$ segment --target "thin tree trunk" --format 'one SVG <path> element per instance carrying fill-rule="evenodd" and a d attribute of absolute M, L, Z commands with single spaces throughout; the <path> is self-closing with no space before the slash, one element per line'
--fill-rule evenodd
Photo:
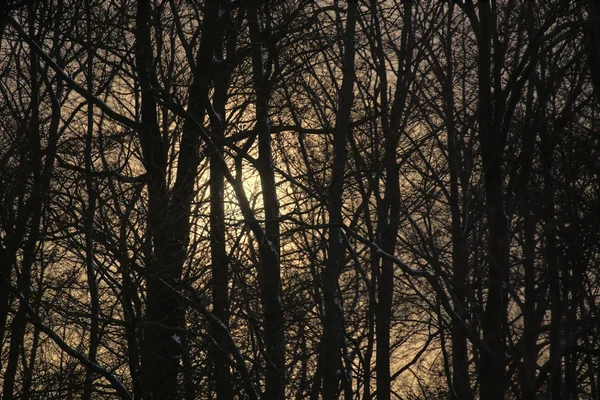
<path fill-rule="evenodd" d="M 217 115 L 212 118 L 211 125 L 212 138 L 217 148 L 210 156 L 210 217 L 213 313 L 222 323 L 225 327 L 229 327 L 229 263 L 226 246 L 224 203 L 224 179 L 223 168 L 219 161 L 223 153 L 223 143 L 225 127 L 225 109 L 228 96 L 227 91 L 232 72 L 230 68 L 223 68 L 216 72 L 213 107 Z M 216 342 L 216 346 L 210 356 L 214 364 L 215 391 L 217 400 L 229 400 L 233 399 L 232 377 L 229 365 L 229 355 L 227 339 L 220 333 L 222 328 L 213 324 L 212 335 Z M 225 37 L 228 55 L 234 51 L 236 44 L 236 34 L 232 24 L 231 17 L 227 16 L 224 29 L 226 33 Z M 223 57 L 223 40 L 219 40 L 215 48 L 215 55 L 222 63 Z"/>
<path fill-rule="evenodd" d="M 407 90 L 413 69 L 411 64 L 412 56 L 412 2 L 404 2 L 403 15 L 403 23 L 398 63 L 401 67 L 397 77 L 393 103 L 390 108 L 388 97 L 388 86 L 386 60 L 382 33 L 379 26 L 378 5 L 376 1 L 371 1 L 370 6 L 374 25 L 376 46 L 374 50 L 377 66 L 377 71 L 380 83 L 381 120 L 385 143 L 384 159 L 385 181 L 384 197 L 379 207 L 376 236 L 381 238 L 381 247 L 387 254 L 394 254 L 399 228 L 400 202 L 400 190 L 397 157 L 397 148 L 401 133 L 400 125 L 406 108 Z M 382 267 L 376 271 L 377 277 L 377 304 L 375 308 L 376 322 L 376 373 L 377 395 L 378 399 L 390 400 L 391 396 L 391 382 L 390 359 L 391 355 L 390 338 L 394 284 L 394 268 L 393 263 L 390 259 L 384 258 L 377 261 Z"/>
<path fill-rule="evenodd" d="M 371 275 L 371 281 L 368 290 L 369 301 L 366 315 L 366 319 L 368 322 L 366 338 L 367 343 L 364 355 L 364 361 L 363 394 L 362 400 L 371 400 L 371 367 L 373 352 L 375 345 L 375 309 L 377 306 L 376 296 L 377 274 L 379 267 L 379 258 L 375 250 L 371 250 L 370 253 Z"/>
<path fill-rule="evenodd" d="M 34 329 L 29 360 L 29 364 L 27 364 L 24 359 L 23 366 L 23 380 L 22 399 L 27 400 L 31 399 L 31 394 L 33 385 L 33 381 L 35 366 L 37 355 L 40 345 L 39 343 L 40 339 L 40 331 L 36 326 Z M 39 298 L 37 302 L 39 305 Z"/>
<path fill-rule="evenodd" d="M 266 373 L 266 387 L 265 400 L 283 400 L 285 396 L 285 351 L 282 294 L 280 268 L 279 206 L 273 164 L 270 124 L 268 112 L 268 106 L 270 95 L 269 84 L 263 63 L 263 44 L 266 39 L 260 29 L 258 15 L 258 7 L 261 2 L 253 1 L 248 9 L 248 19 L 252 49 L 252 65 L 254 85 L 256 96 L 256 123 L 254 129 L 258 137 L 258 147 L 259 153 L 258 168 L 261 184 L 265 218 L 265 235 L 266 243 L 259 243 L 262 266 L 259 275 L 265 319 Z"/>
<path fill-rule="evenodd" d="M 535 237 L 536 231 L 530 201 L 525 201 L 525 205 L 521 208 L 524 215 L 524 229 L 523 260 L 525 295 L 523 315 L 524 322 L 523 343 L 523 361 L 521 373 L 521 386 L 524 399 L 534 398 L 536 391 L 536 387 L 535 383 L 538 353 L 536 349 L 537 335 L 535 331 L 537 323 L 536 310 L 536 300 L 537 294 L 535 288 L 536 277 L 535 270 L 535 250 L 536 242 Z"/>
<path fill-rule="evenodd" d="M 358 11 L 358 0 L 350 0 L 348 3 L 346 29 L 344 36 L 343 78 L 339 99 L 334 141 L 334 157 L 332 169 L 328 208 L 329 220 L 328 257 L 323 275 L 324 309 L 325 317 L 323 333 L 323 400 L 333 400 L 338 398 L 338 382 L 342 373 L 341 352 L 343 325 L 343 313 L 342 304 L 338 287 L 338 280 L 344 261 L 344 251 L 341 227 L 343 222 L 342 211 L 342 197 L 344 185 L 344 176 L 346 160 L 348 131 L 350 127 L 350 114 L 353 102 L 353 90 L 355 78 L 354 63 L 354 40 L 356 23 Z"/>
<path fill-rule="evenodd" d="M 127 353 L 128 367 L 132 383 L 134 400 L 139 400 L 142 395 L 141 391 L 142 385 L 139 374 L 140 359 L 139 350 L 139 342 L 136 334 L 137 318 L 136 314 L 132 305 L 131 293 L 136 289 L 131 281 L 130 268 L 130 260 L 126 258 L 127 252 L 126 234 L 127 222 L 132 208 L 130 205 L 120 221 L 121 225 L 119 239 L 120 247 L 122 258 L 120 261 L 121 268 L 122 288 L 121 302 L 123 310 L 123 315 L 126 322 L 125 331 L 127 346 Z M 132 201 L 131 205 L 135 204 Z"/>
<path fill-rule="evenodd" d="M 452 390 L 453 398 L 464 400 L 473 399 L 473 394 L 471 390 L 468 357 L 467 336 L 463 322 L 468 318 L 466 310 L 467 304 L 466 287 L 468 267 L 468 245 L 465 230 L 462 224 L 459 206 L 460 201 L 458 187 L 458 171 L 456 167 L 459 162 L 455 139 L 456 132 L 449 125 L 449 144 L 448 149 L 450 160 L 451 199 L 452 239 L 452 265 L 453 269 L 452 284 L 455 311 L 459 318 L 451 320 L 452 364 Z"/>
<path fill-rule="evenodd" d="M 92 151 L 94 128 L 94 109 L 92 101 L 87 102 L 87 132 L 85 140 L 85 179 L 88 202 L 86 212 L 84 216 L 85 234 L 85 257 L 86 271 L 90 300 L 90 324 L 88 358 L 92 363 L 97 363 L 96 357 L 99 344 L 99 323 L 98 319 L 99 309 L 99 302 L 98 287 L 95 268 L 93 239 L 94 219 L 96 208 L 96 194 L 95 183 L 92 175 L 94 168 L 92 164 Z M 86 1 L 87 42 L 88 46 L 87 63 L 87 90 L 93 94 L 93 61 L 91 14 L 91 7 L 90 2 Z M 92 368 L 87 368 L 82 396 L 82 400 L 91 400 L 93 388 L 93 372 Z"/>
<path fill-rule="evenodd" d="M 562 348 L 561 344 L 563 332 L 561 326 L 563 310 L 563 299 L 560 270 L 557 249 L 555 205 L 554 164 L 554 149 L 552 133 L 548 131 L 541 136 L 541 154 L 544 182 L 543 197 L 542 201 L 543 207 L 544 222 L 545 258 L 548 270 L 550 282 L 550 315 L 551 319 L 550 338 L 550 363 L 551 367 L 550 380 L 548 388 L 549 394 L 553 400 L 558 400 L 562 399 L 563 389 Z"/>
<path fill-rule="evenodd" d="M 567 327 L 564 334 L 565 340 L 569 342 L 576 342 L 576 338 L 578 334 L 576 327 L 577 323 L 578 303 L 577 299 L 582 298 L 581 287 L 581 277 L 578 271 L 573 270 L 573 273 L 569 283 L 565 282 L 565 286 L 570 286 L 570 290 L 564 287 L 563 294 L 571 292 L 571 299 L 569 302 L 568 308 L 565 313 L 566 315 Z M 578 360 L 584 357 L 569 345 L 564 356 L 564 375 L 563 398 L 569 400 L 579 400 L 578 374 L 577 370 L 578 364 Z M 574 260 L 574 269 L 579 269 L 577 256 L 571 259 Z M 569 265 L 565 262 L 563 272 L 563 276 L 567 275 L 566 269 Z M 582 365 L 586 362 L 582 360 Z"/>
<path fill-rule="evenodd" d="M 600 103 L 600 21 L 600 0 L 588 0 L 588 18 L 587 25 L 585 29 L 586 37 L 586 41 L 587 59 L 591 74 L 594 92 L 597 102 Z"/>
<path fill-rule="evenodd" d="M 447 20 L 447 35 L 445 45 L 446 59 L 447 57 L 446 75 L 439 78 L 443 91 L 444 110 L 448 127 L 447 133 L 448 158 L 450 181 L 450 202 L 452 242 L 452 286 L 455 312 L 460 319 L 451 319 L 452 367 L 452 386 L 450 390 L 452 398 L 458 400 L 467 400 L 474 399 L 470 384 L 467 339 L 467 333 L 463 324 L 467 319 L 467 297 L 466 288 L 468 269 L 468 255 L 469 247 L 466 235 L 467 231 L 462 216 L 467 214 L 466 209 L 461 212 L 460 203 L 465 194 L 461 196 L 460 191 L 461 184 L 460 179 L 462 175 L 461 154 L 457 140 L 454 111 L 454 90 L 452 86 L 452 81 L 454 74 L 452 55 L 452 33 L 453 5 L 450 5 Z"/>

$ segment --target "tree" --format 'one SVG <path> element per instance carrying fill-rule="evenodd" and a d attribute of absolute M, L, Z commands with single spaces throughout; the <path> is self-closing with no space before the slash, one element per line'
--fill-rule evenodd
<path fill-rule="evenodd" d="M 269 1 L 163 1 L 79 2 L 48 0 L 44 2 L 10 2 L 0 7 L 0 356 L 2 397 L 25 399 L 85 398 L 159 399 L 406 398 L 464 399 L 595 398 L 600 394 L 598 351 L 598 110 L 594 49 L 596 2 L 550 3 L 517 2 Z"/>

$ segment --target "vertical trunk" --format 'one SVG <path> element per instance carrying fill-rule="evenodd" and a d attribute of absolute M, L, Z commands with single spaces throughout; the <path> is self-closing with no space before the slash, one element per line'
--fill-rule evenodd
<path fill-rule="evenodd" d="M 188 337 L 182 335 L 180 338 L 183 351 L 182 352 L 182 372 L 183 380 L 182 384 L 183 388 L 183 400 L 192 400 L 196 399 L 196 387 L 193 380 L 194 374 L 194 368 L 192 362 L 191 351 L 189 345 L 190 341 Z"/>
<path fill-rule="evenodd" d="M 39 108 L 40 104 L 40 89 L 37 58 L 32 50 L 30 56 L 31 80 L 32 88 L 30 97 L 31 115 L 28 128 L 22 132 L 29 134 L 21 152 L 21 162 L 24 166 L 19 196 L 21 203 L 15 229 L 4 255 L 9 262 L 7 270 L 9 274 L 6 281 L 10 286 L 10 275 L 12 268 L 17 266 L 17 251 L 22 245 L 21 271 L 20 278 L 17 283 L 19 292 L 22 296 L 17 312 L 12 321 L 11 330 L 11 338 L 2 391 L 4 400 L 13 398 L 13 394 L 19 354 L 19 350 L 22 349 L 29 305 L 27 303 L 30 291 L 31 275 L 40 238 L 40 225 L 44 210 L 44 197 L 47 195 L 56 156 L 59 133 L 58 129 L 60 120 L 60 105 L 55 94 L 48 87 L 51 104 L 51 118 L 47 133 L 47 142 L 44 160 L 42 157 Z M 27 395 L 30 391 L 33 371 L 39 339 L 37 328 L 34 333 L 30 363 L 24 372 L 23 394 Z M 28 4 L 29 26 L 30 35 L 34 37 L 35 27 L 35 3 Z M 26 182 L 31 179 L 29 198 L 24 202 Z M 57 85 L 58 96 L 62 93 L 62 84 L 58 80 Z M 59 3 L 59 13 L 61 9 L 61 3 Z M 41 300 L 38 296 L 36 304 Z"/>
<path fill-rule="evenodd" d="M 186 120 L 184 124 L 177 169 L 177 177 L 173 190 L 171 209 L 173 248 L 171 265 L 177 266 L 178 278 L 182 272 L 183 265 L 187 257 L 187 247 L 189 242 L 191 205 L 195 194 L 194 187 L 197 175 L 197 169 L 202 157 L 200 150 L 200 137 L 192 121 Z M 205 3 L 203 11 L 202 34 L 200 45 L 195 60 L 196 68 L 193 72 L 193 81 L 189 91 L 189 98 L 187 110 L 198 123 L 202 123 L 206 114 L 210 85 L 214 71 L 214 63 L 213 59 L 216 45 L 221 42 L 222 29 L 218 29 L 219 7 L 219 1 L 210 0 Z M 227 264 L 224 252 L 224 239 L 220 238 L 219 228 L 216 228 L 216 239 L 221 241 L 214 250 L 221 253 L 217 258 L 217 280 L 221 288 L 218 294 L 220 297 L 216 303 L 216 310 L 227 322 Z M 192 396 L 190 385 L 191 377 L 191 371 L 186 369 L 185 377 L 185 386 L 186 397 Z M 220 356 L 224 366 L 218 379 L 228 379 L 227 357 Z M 211 210 L 216 200 L 212 198 L 213 194 L 218 197 L 217 190 L 213 185 L 212 176 L 214 167 L 211 162 Z M 212 158 L 219 157 L 220 153 L 213 153 Z M 224 343 L 222 334 L 219 334 L 220 342 Z M 189 343 L 185 337 L 181 343 Z M 217 176 L 214 183 L 219 184 L 219 180 Z M 185 318 L 182 310 L 181 321 Z M 222 196 L 222 178 L 221 180 L 221 198 Z M 217 130 L 223 129 L 219 126 Z M 213 220 L 211 215 L 211 225 Z"/>
<path fill-rule="evenodd" d="M 550 338 L 550 363 L 551 367 L 550 380 L 548 387 L 550 396 L 554 400 L 562 399 L 563 385 L 562 351 L 561 347 L 562 335 L 561 327 L 563 308 L 561 280 L 557 249 L 555 206 L 555 195 L 553 155 L 554 149 L 552 133 L 548 131 L 541 136 L 541 154 L 544 182 L 543 197 L 542 201 L 544 222 L 545 258 L 548 270 L 550 282 L 550 314 L 551 319 Z"/>
<path fill-rule="evenodd" d="M 478 33 L 479 89 L 479 136 L 483 169 L 486 206 L 489 272 L 487 286 L 487 296 L 482 324 L 483 340 L 489 350 L 482 352 L 479 371 L 480 383 L 480 396 L 482 400 L 504 400 L 506 388 L 505 364 L 506 345 L 509 262 L 508 251 L 508 219 L 505 213 L 502 167 L 504 148 L 504 142 L 500 128 L 500 114 L 498 108 L 502 104 L 494 103 L 492 93 L 496 94 L 496 101 L 501 94 L 498 90 L 498 72 L 500 68 L 499 51 L 497 47 L 492 54 L 492 42 L 497 46 L 496 29 L 496 17 L 492 12 L 489 1 L 478 2 L 480 18 L 475 29 Z"/>
<path fill-rule="evenodd" d="M 229 262 L 226 247 L 224 204 L 224 179 L 223 168 L 219 162 L 223 152 L 225 108 L 227 100 L 227 90 L 232 70 L 223 68 L 216 72 L 213 108 L 218 115 L 211 123 L 212 138 L 218 150 L 210 154 L 210 219 L 212 275 L 213 314 L 222 322 L 224 326 L 229 327 Z M 232 378 L 228 360 L 228 344 L 226 338 L 221 332 L 220 327 L 215 325 L 212 329 L 217 346 L 211 355 L 214 365 L 215 392 L 217 400 L 233 400 Z M 235 31 L 231 25 L 230 15 L 226 21 L 227 43 L 228 55 L 235 49 Z M 223 43 L 221 39 L 215 48 L 215 54 L 219 61 L 223 61 Z"/>
<path fill-rule="evenodd" d="M 28 129 L 27 148 L 22 157 L 22 162 L 29 166 L 27 170 L 31 175 L 32 182 L 30 196 L 23 210 L 28 216 L 29 233 L 23 245 L 22 253 L 20 277 L 17 284 L 18 290 L 22 297 L 17 311 L 12 320 L 10 330 L 10 343 L 3 384 L 3 399 L 10 400 L 14 398 L 15 381 L 18 367 L 19 354 L 24 342 L 25 330 L 27 322 L 27 312 L 31 282 L 31 271 L 35 261 L 37 243 L 39 239 L 40 225 L 42 214 L 42 198 L 43 194 L 42 171 L 42 154 L 40 144 L 40 128 L 39 101 L 40 91 L 38 65 L 38 60 L 35 52 L 31 50 L 30 58 L 31 96 L 30 94 L 31 117 Z M 29 34 L 34 38 L 35 26 L 35 7 L 32 3 L 28 6 L 29 28 Z"/>
<path fill-rule="evenodd" d="M 448 150 L 448 159 L 450 179 L 450 202 L 452 242 L 452 286 L 455 311 L 459 319 L 452 318 L 451 323 L 452 363 L 452 381 L 451 394 L 453 399 L 460 400 L 467 400 L 474 399 L 470 384 L 467 341 L 467 335 L 461 321 L 465 321 L 467 317 L 466 307 L 467 303 L 466 285 L 468 270 L 468 253 L 469 249 L 466 234 L 466 228 L 463 224 L 460 206 L 461 202 L 460 188 L 461 184 L 460 179 L 462 169 L 460 151 L 457 141 L 457 133 L 454 114 L 454 91 L 452 85 L 454 73 L 452 57 L 452 30 L 453 8 L 451 4 L 448 15 L 447 30 L 447 36 L 445 46 L 447 60 L 446 75 L 440 79 L 443 86 L 444 109 L 448 128 L 447 136 Z M 462 214 L 467 214 L 464 209 Z"/>
<path fill-rule="evenodd" d="M 28 298 L 30 292 L 31 274 L 31 268 L 33 264 L 34 246 L 27 244 L 23 250 L 23 258 L 21 272 L 21 278 L 18 283 L 19 293 L 23 294 L 23 298 L 19 304 L 17 311 L 12 320 L 10 331 L 10 343 L 3 384 L 3 399 L 10 400 L 14 399 L 14 392 L 18 366 L 19 354 L 24 342 L 25 331 L 27 320 L 27 307 L 25 304 Z"/>
<path fill-rule="evenodd" d="M 142 382 L 140 382 L 139 370 L 140 356 L 138 351 L 139 347 L 139 343 L 136 333 L 137 317 L 133 308 L 131 294 L 135 289 L 133 282 L 131 280 L 129 260 L 126 256 L 127 254 L 127 235 L 126 237 L 127 224 L 134 202 L 132 201 L 121 218 L 120 225 L 119 243 L 122 256 L 120 260 L 122 284 L 122 290 L 121 301 L 124 319 L 127 323 L 125 327 L 126 340 L 127 344 L 127 353 L 128 367 L 132 383 L 134 400 L 139 400 L 141 397 Z"/>
<path fill-rule="evenodd" d="M 321 341 L 317 347 L 318 351 L 318 356 L 317 367 L 314 373 L 313 378 L 313 382 L 311 386 L 310 396 L 310 400 L 319 400 L 319 395 L 323 378 L 323 374 L 324 362 L 323 358 L 326 351 L 323 348 L 323 342 Z"/>
<path fill-rule="evenodd" d="M 323 276 L 324 308 L 325 317 L 323 333 L 323 400 L 333 400 L 338 398 L 338 380 L 342 373 L 341 352 L 343 329 L 343 312 L 340 294 L 338 288 L 338 280 L 344 261 L 344 252 L 341 227 L 343 220 L 342 212 L 345 164 L 346 160 L 346 145 L 350 123 L 351 110 L 353 102 L 353 90 L 355 77 L 354 64 L 354 39 L 358 8 L 358 0 L 349 0 L 348 4 L 346 29 L 344 36 L 343 79 L 339 99 L 334 141 L 334 156 L 328 202 L 329 222 L 328 255 Z"/>
<path fill-rule="evenodd" d="M 210 154 L 210 226 L 212 273 L 213 313 L 225 326 L 229 327 L 229 275 L 228 271 L 229 265 L 225 244 L 224 207 L 224 179 L 221 167 L 215 158 L 221 156 L 218 154 Z M 218 400 L 227 400 L 233 398 L 231 382 L 231 375 L 229 367 L 226 342 L 218 327 L 214 326 L 213 335 L 218 345 L 211 357 L 214 363 L 214 375 L 216 383 L 216 395 Z M 213 127 L 213 140 L 222 153 L 223 128 L 219 127 Z"/>
<path fill-rule="evenodd" d="M 39 328 L 35 327 L 33 334 L 33 339 L 31 345 L 31 350 L 28 365 L 24 359 L 23 364 L 23 382 L 22 399 L 27 400 L 31 400 L 31 395 L 33 384 L 33 380 L 35 367 L 35 363 L 37 358 L 37 353 L 39 348 L 40 334 Z M 38 304 L 40 299 L 36 299 Z"/>
<path fill-rule="evenodd" d="M 152 9 L 151 0 L 140 0 L 137 5 L 136 28 L 136 67 L 141 90 L 141 121 L 142 127 L 139 133 L 145 167 L 148 174 L 148 236 L 152 239 L 153 252 L 147 268 L 146 295 L 146 321 L 150 323 L 144 330 L 144 340 L 142 354 L 144 397 L 151 400 L 166 399 L 175 399 L 177 391 L 178 353 L 168 331 L 158 327 L 159 322 L 162 326 L 178 326 L 177 311 L 179 307 L 178 300 L 161 280 L 172 276 L 172 269 L 165 265 L 165 255 L 168 250 L 167 245 L 169 236 L 163 223 L 167 209 L 167 190 L 165 182 L 166 166 L 165 145 L 162 141 L 159 129 L 156 102 L 152 93 L 153 63 L 153 52 L 150 32 Z"/>
<path fill-rule="evenodd" d="M 573 231 L 568 245 L 564 246 L 566 252 L 563 264 L 563 276 L 569 276 L 568 269 L 571 269 L 571 279 L 563 284 L 564 301 L 567 302 L 567 293 L 571 293 L 566 312 L 567 327 L 564 337 L 573 342 L 577 342 L 577 327 L 578 315 L 586 315 L 584 284 L 587 271 L 586 248 L 585 242 L 577 225 L 573 226 Z M 595 382 L 593 367 L 590 362 L 591 355 L 579 353 L 569 345 L 565 357 L 565 369 L 564 400 L 579 400 L 578 374 L 578 365 L 588 365 L 588 374 L 590 374 L 590 383 Z M 598 398 L 593 384 L 590 388 L 590 399 Z M 589 343 L 589 337 L 584 335 L 583 341 L 587 347 L 592 347 Z M 574 220 L 580 219 L 575 211 L 570 217 Z M 581 363 L 578 362 L 581 357 Z"/>
<path fill-rule="evenodd" d="M 8 315 L 10 308 L 10 287 L 9 283 L 11 280 L 12 270 L 14 266 L 14 259 L 11 249 L 7 242 L 9 242 L 8 237 L 4 242 L 8 244 L 1 243 L 0 248 L 0 343 L 3 343 L 6 330 L 6 324 Z"/>
<path fill-rule="evenodd" d="M 258 8 L 259 2 L 254 1 L 248 9 L 248 19 L 252 49 L 252 65 L 254 85 L 256 96 L 256 118 L 255 131 L 258 137 L 258 147 L 259 153 L 258 168 L 261 184 L 265 218 L 265 235 L 266 243 L 259 243 L 262 265 L 262 270 L 260 278 L 263 305 L 265 316 L 265 340 L 267 361 L 266 366 L 266 388 L 265 399 L 270 400 L 283 400 L 285 396 L 285 362 L 284 325 L 283 321 L 280 264 L 279 209 L 273 165 L 270 124 L 268 112 L 268 106 L 270 95 L 269 84 L 263 63 L 263 42 L 270 39 L 264 37 L 260 29 L 258 14 Z"/>
<path fill-rule="evenodd" d="M 535 261 L 536 231 L 531 202 L 526 201 L 522 211 L 524 215 L 523 230 L 524 237 L 523 254 L 524 284 L 525 295 L 523 315 L 524 324 L 523 341 L 523 363 L 521 369 L 521 386 L 524 399 L 534 398 L 536 391 L 536 385 L 535 383 L 538 353 L 536 349 L 537 335 L 535 331 L 537 323 L 536 310 L 536 298 L 537 294 L 535 288 L 536 277 L 535 272 Z"/>
<path fill-rule="evenodd" d="M 11 298 L 11 286 L 13 270 L 16 265 L 16 256 L 18 245 L 20 242 L 21 233 L 16 233 L 21 229 L 15 229 L 10 236 L 6 237 L 0 247 L 0 343 L 4 343 L 5 335 L 7 331 L 7 325 L 8 315 L 11 308 L 12 299 Z"/>
<path fill-rule="evenodd" d="M 588 353 L 585 357 L 585 362 L 587 365 L 587 377 L 589 384 L 589 390 L 591 400 L 600 400 L 600 380 L 598 375 L 600 366 L 597 362 L 597 358 L 593 353 Z M 578 300 L 579 304 L 579 313 L 582 315 L 586 315 L 586 312 L 588 312 L 588 308 L 585 303 L 585 297 L 581 296 Z M 590 337 L 585 337 L 584 341 L 584 345 L 589 348 L 593 348 L 594 344 L 590 339 Z"/>
<path fill-rule="evenodd" d="M 306 336 L 306 326 L 302 324 L 299 327 L 298 337 L 299 347 L 300 347 L 297 356 L 299 360 L 300 366 L 297 391 L 296 390 L 295 400 L 302 400 L 306 398 L 307 392 L 308 381 L 307 377 L 309 368 L 308 363 L 310 353 L 307 345 Z"/>
<path fill-rule="evenodd" d="M 4 343 L 4 340 L 7 329 L 6 325 L 11 304 L 11 295 L 10 284 L 12 281 L 12 274 L 16 264 L 16 255 L 19 238 L 23 235 L 19 232 L 22 228 L 13 230 L 11 235 L 6 237 L 0 244 L 0 343 Z M 16 226 L 12 220 L 11 222 Z"/>
<path fill-rule="evenodd" d="M 187 253 L 190 225 L 189 221 L 198 166 L 201 160 L 200 137 L 193 121 L 185 120 L 177 165 L 177 175 L 170 197 L 166 185 L 166 169 L 167 143 L 163 143 L 160 132 L 153 88 L 156 78 L 153 68 L 153 54 L 150 27 L 153 13 L 150 0 L 140 0 L 138 4 L 136 23 L 136 65 L 142 92 L 142 130 L 139 135 L 146 169 L 148 173 L 149 213 L 148 223 L 153 243 L 153 256 L 148 269 L 146 319 L 150 322 L 144 332 L 144 348 L 142 362 L 145 366 L 144 377 L 146 381 L 144 385 L 145 397 L 152 399 L 172 399 L 177 397 L 178 389 L 179 360 L 182 340 L 170 329 L 183 326 L 184 312 L 180 296 L 172 289 L 180 278 Z M 210 0 L 204 6 L 201 43 L 198 50 L 193 80 L 189 94 L 188 111 L 199 124 L 204 120 L 206 105 L 213 66 L 213 51 L 216 38 L 218 14 L 218 1 Z"/>
<path fill-rule="evenodd" d="M 593 88 L 596 99 L 600 104 L 600 24 L 597 22 L 600 17 L 600 0 L 587 0 L 588 6 L 588 18 L 587 25 L 585 29 L 586 38 L 585 46 L 586 45 L 588 63 L 591 73 Z"/>
<path fill-rule="evenodd" d="M 526 399 L 536 397 L 536 373 L 538 354 L 536 346 L 538 335 L 536 331 L 539 321 L 536 310 L 538 293 L 536 291 L 536 222 L 533 211 L 533 197 L 526 192 L 531 175 L 535 150 L 535 144 L 540 125 L 541 109 L 539 105 L 545 101 L 544 93 L 537 93 L 538 108 L 534 110 L 535 86 L 537 71 L 533 68 L 530 74 L 526 100 L 526 109 L 524 119 L 526 124 L 523 130 L 523 145 L 521 167 L 521 173 L 518 180 L 513 198 L 517 201 L 512 204 L 510 214 L 518 207 L 523 220 L 523 226 L 522 230 L 523 238 L 522 252 L 523 256 L 523 277 L 524 285 L 522 355 L 523 359 L 520 368 L 520 383 L 522 396 Z M 528 35 L 530 40 L 536 40 L 534 29 L 533 11 L 531 6 L 528 6 L 526 19 Z"/>
<path fill-rule="evenodd" d="M 93 247 L 93 228 L 96 205 L 96 195 L 95 184 L 92 174 L 93 170 L 92 159 L 92 146 L 94 123 L 94 110 L 92 101 L 88 101 L 87 120 L 87 132 L 85 142 L 85 178 L 88 201 L 87 209 L 84 216 L 85 234 L 85 256 L 86 272 L 89 290 L 90 300 L 90 326 L 88 356 L 89 360 L 96 363 L 96 359 L 99 342 L 99 326 L 98 322 L 99 304 L 98 288 L 96 276 Z M 91 15 L 91 6 L 89 1 L 86 1 L 87 37 L 87 42 L 89 47 L 87 57 L 87 90 L 93 94 L 93 59 L 92 38 Z M 93 372 L 91 368 L 87 368 L 85 378 L 82 400 L 90 400 L 92 395 L 93 387 Z"/>
<path fill-rule="evenodd" d="M 458 196 L 458 184 L 457 177 L 451 171 L 451 199 L 452 237 L 453 241 L 452 250 L 452 266 L 453 270 L 452 281 L 453 294 L 455 302 L 454 307 L 459 320 L 453 318 L 451 322 L 452 360 L 452 368 L 453 398 L 462 400 L 472 399 L 473 395 L 470 384 L 466 328 L 460 323 L 468 318 L 466 310 L 467 303 L 466 288 L 468 265 L 468 244 L 464 232 L 458 207 L 460 200 Z M 452 154 L 451 147 L 449 144 L 449 153 Z M 449 157 L 457 157 L 455 153 Z M 455 135 L 455 131 L 449 135 Z"/>
<path fill-rule="evenodd" d="M 370 254 L 371 272 L 371 283 L 368 289 L 369 299 L 369 304 L 366 317 L 368 322 L 367 335 L 367 346 L 364 355 L 364 367 L 363 390 L 363 400 L 370 400 L 372 395 L 371 392 L 371 366 L 373 351 L 375 344 L 375 310 L 377 306 L 376 297 L 377 278 L 379 266 L 379 258 L 374 250 L 371 250 Z"/>
<path fill-rule="evenodd" d="M 565 294 L 565 303 L 567 299 L 567 293 L 571 291 L 571 300 L 569 301 L 568 308 L 565 313 L 566 315 L 567 327 L 563 336 L 569 341 L 576 341 L 577 332 L 577 314 L 578 304 L 577 299 L 582 298 L 581 285 L 581 277 L 578 270 L 573 272 L 570 282 L 565 282 L 563 293 Z M 564 364 L 564 385 L 563 398 L 569 400 L 579 400 L 578 375 L 577 368 L 580 355 L 575 349 L 569 347 L 564 355 L 565 359 Z M 577 257 L 576 255 L 570 260 L 574 260 L 574 269 L 579 269 Z M 565 261 L 565 267 L 563 271 L 563 276 L 567 276 L 566 268 L 568 264 Z M 570 290 L 566 287 L 570 285 Z M 584 364 L 583 359 L 581 364 Z"/>
<path fill-rule="evenodd" d="M 379 207 L 377 225 L 378 235 L 381 239 L 380 245 L 384 252 L 394 255 L 399 227 L 400 201 L 400 192 L 398 168 L 396 151 L 401 133 L 400 124 L 405 110 L 412 65 L 412 2 L 404 2 L 402 31 L 398 63 L 401 67 L 397 78 L 393 103 L 390 108 L 388 97 L 388 87 L 386 61 L 382 32 L 379 27 L 378 7 L 376 1 L 371 1 L 371 13 L 374 23 L 376 42 L 375 56 L 377 60 L 378 76 L 381 82 L 381 120 L 385 143 L 384 161 L 385 177 L 384 197 Z M 391 399 L 390 344 L 390 338 L 394 281 L 394 267 L 392 261 L 388 259 L 377 260 L 381 265 L 377 272 L 377 304 L 375 308 L 376 320 L 376 368 L 377 398 L 387 400 Z"/>
<path fill-rule="evenodd" d="M 130 261 L 128 254 L 127 232 L 131 214 L 141 195 L 142 187 L 140 186 L 135 192 L 133 197 L 128 203 L 123 211 L 119 213 L 119 223 L 118 246 L 119 251 L 118 262 L 120 267 L 122 288 L 120 294 L 120 301 L 123 312 L 123 318 L 126 323 L 124 327 L 125 331 L 125 338 L 127 353 L 127 366 L 130 376 L 133 395 L 133 400 L 139 400 L 142 396 L 142 386 L 140 370 L 140 343 L 143 341 L 138 337 L 141 332 L 137 330 L 138 315 L 142 315 L 139 309 L 140 302 L 137 296 L 136 287 L 132 281 Z M 109 188 L 114 197 L 117 197 L 117 191 L 114 184 L 110 181 Z M 101 135 L 99 138 L 99 147 L 104 148 L 103 139 Z M 137 310 L 137 314 L 134 305 L 138 305 Z"/>

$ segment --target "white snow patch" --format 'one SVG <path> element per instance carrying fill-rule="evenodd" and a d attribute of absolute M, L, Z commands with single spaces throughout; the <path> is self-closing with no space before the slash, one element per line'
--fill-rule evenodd
<path fill-rule="evenodd" d="M 177 345 L 181 345 L 181 340 L 179 336 L 175 333 L 172 335 L 172 339 Z"/>

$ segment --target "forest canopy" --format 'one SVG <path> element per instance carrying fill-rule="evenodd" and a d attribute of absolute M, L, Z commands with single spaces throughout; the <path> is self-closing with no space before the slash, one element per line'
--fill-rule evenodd
<path fill-rule="evenodd" d="M 0 386 L 3 399 L 260 400 L 307 399 L 407 400 L 600 399 L 600 0 L 553 1 L 243 0 L 7 0 L 0 5 Z"/>

